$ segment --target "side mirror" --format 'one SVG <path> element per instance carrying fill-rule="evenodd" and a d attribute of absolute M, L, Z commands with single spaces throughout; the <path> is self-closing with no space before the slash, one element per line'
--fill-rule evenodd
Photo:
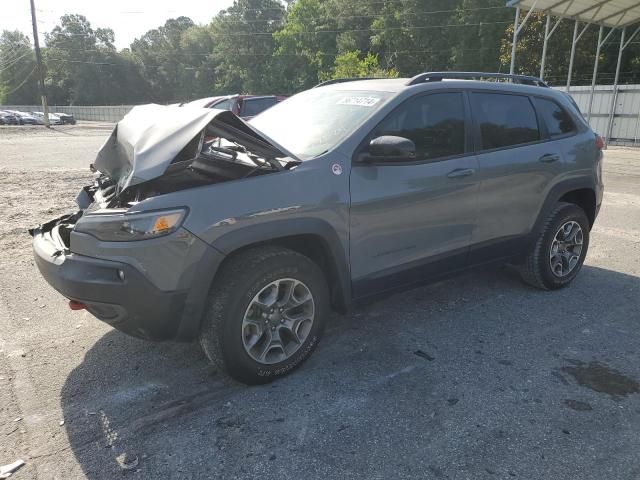
<path fill-rule="evenodd" d="M 414 160 L 416 156 L 416 148 L 414 142 L 407 138 L 396 136 L 380 136 L 370 141 L 368 153 L 366 160 L 371 161 L 407 161 Z"/>

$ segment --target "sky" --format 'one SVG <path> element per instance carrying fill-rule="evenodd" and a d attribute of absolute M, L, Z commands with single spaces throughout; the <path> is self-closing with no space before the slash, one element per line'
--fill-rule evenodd
<path fill-rule="evenodd" d="M 156 0 L 35 0 L 37 21 L 40 41 L 44 44 L 44 33 L 50 31 L 59 23 L 59 19 L 62 15 L 75 13 L 85 15 L 94 29 L 100 27 L 113 29 L 115 33 L 115 44 L 118 49 L 128 47 L 135 38 L 139 37 L 149 30 L 163 25 L 166 19 L 181 16 L 188 16 L 196 23 L 207 24 L 217 12 L 230 6 L 234 0 L 181 0 L 177 2 Z M 32 30 L 29 0 L 0 0 L 0 29 L 19 30 L 32 38 Z"/>

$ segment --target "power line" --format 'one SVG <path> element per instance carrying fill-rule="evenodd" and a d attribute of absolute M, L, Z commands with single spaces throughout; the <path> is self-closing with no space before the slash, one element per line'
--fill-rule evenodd
<path fill-rule="evenodd" d="M 391 50 L 379 52 L 371 52 L 379 55 L 406 55 L 419 53 L 426 54 L 449 53 L 452 49 L 416 49 L 412 50 Z M 106 62 L 71 59 L 65 59 L 55 58 L 54 62 L 92 65 L 103 66 L 128 67 L 128 64 L 121 64 Z M 234 56 L 253 57 L 295 57 L 308 58 L 309 54 L 299 53 L 292 54 L 282 53 L 235 53 Z M 312 54 L 331 57 L 340 55 L 345 52 L 319 52 Z M 195 54 L 175 52 L 168 55 L 201 56 L 214 56 L 214 54 Z M 456 50 L 456 53 L 461 53 L 478 52 L 486 50 L 486 48 L 478 49 L 462 49 Z M 166 65 L 150 65 L 142 62 L 142 65 L 147 68 L 158 68 Z M 82 52 L 100 51 L 93 49 L 87 50 L 74 50 Z"/>
<path fill-rule="evenodd" d="M 373 49 L 369 52 L 379 54 L 402 53 L 438 53 L 451 52 L 453 48 L 445 49 L 424 49 L 402 50 L 396 50 L 377 52 Z M 296 56 L 305 57 L 310 56 L 305 53 L 279 53 L 275 52 L 261 53 L 246 53 L 236 52 L 234 56 Z M 217 55 L 213 52 L 207 53 L 175 52 L 162 52 L 166 56 L 185 56 L 208 57 Z M 104 52 L 104 50 L 98 49 L 64 49 L 65 52 Z M 474 49 L 456 49 L 456 53 L 463 52 L 475 52 L 488 50 L 492 47 L 485 47 Z M 315 52 L 310 55 L 316 55 L 334 56 L 346 53 L 343 51 L 338 52 Z M 111 50 L 104 53 L 118 53 Z"/>
<path fill-rule="evenodd" d="M 8 52 L 3 52 L 3 55 L 1 60 L 0 61 L 0 67 L 3 65 L 8 63 L 16 59 L 20 54 L 20 49 L 18 48 L 14 48 L 13 51 L 6 53 Z M 27 44 L 22 46 L 27 47 Z"/>
<path fill-rule="evenodd" d="M 8 69 L 17 64 L 19 60 L 25 57 L 25 56 L 33 54 L 32 50 L 29 50 L 22 55 L 18 57 L 7 63 L 0 66 L 0 72 Z"/>
<path fill-rule="evenodd" d="M 23 86 L 35 71 L 36 70 L 36 66 L 34 66 L 30 73 L 26 76 L 24 80 L 15 88 L 7 92 L 4 92 L 5 97 L 6 96 L 15 92 Z"/>
<path fill-rule="evenodd" d="M 492 7 L 480 7 L 464 9 L 463 8 L 427 11 L 423 13 L 452 13 L 472 11 L 491 10 L 496 9 L 507 10 L 507 7 L 503 6 L 494 6 Z M 290 13 L 291 11 L 284 8 L 272 7 L 267 7 L 263 8 L 243 8 L 241 12 L 255 12 L 276 11 L 286 13 Z M 381 0 L 377 1 L 356 3 L 349 5 L 358 8 L 377 5 L 385 5 L 391 3 L 386 0 Z M 121 10 L 119 11 L 112 11 L 109 13 L 114 13 L 126 15 L 131 14 L 149 14 L 145 11 L 133 10 Z M 170 9 L 168 10 L 156 10 L 154 11 L 169 14 L 178 14 L 178 16 L 184 16 L 188 17 L 188 15 L 181 15 L 183 10 Z M 44 9 L 37 9 L 38 12 L 45 13 L 56 13 L 56 10 Z M 229 9 L 221 9 L 217 14 L 224 13 L 229 14 Z"/>
<path fill-rule="evenodd" d="M 462 13 L 483 11 L 500 9 L 505 11 L 506 7 L 502 6 L 495 6 L 491 7 L 481 7 L 465 9 L 427 10 L 429 11 L 410 11 L 411 16 L 418 15 L 431 15 L 449 13 Z M 384 17 L 382 13 L 377 14 L 357 15 L 340 15 L 332 16 L 331 19 L 377 18 Z M 244 19 L 240 20 L 232 20 L 225 18 L 225 21 L 236 23 L 261 23 L 279 21 L 278 19 L 258 19 L 248 20 Z M 120 11 L 110 13 L 117 13 L 122 15 L 133 14 L 137 15 L 142 14 L 146 14 L 149 12 L 141 11 Z M 265 9 L 243 9 L 243 12 L 250 11 L 258 11 L 260 12 L 271 9 L 267 8 Z M 374 3 L 387 3 L 385 2 L 371 2 Z M 51 21 L 46 21 L 46 23 L 51 23 Z M 225 17 L 217 17 L 221 19 Z M 282 21 L 286 20 L 284 17 Z M 53 12 L 51 9 L 49 12 Z M 283 13 L 287 13 L 285 10 Z M 40 22 L 45 23 L 45 21 Z"/>
<path fill-rule="evenodd" d="M 502 25 L 511 24 L 513 21 L 504 21 L 502 22 L 486 22 L 458 24 L 433 25 L 417 26 L 388 27 L 376 28 L 350 29 L 341 29 L 305 31 L 301 31 L 291 32 L 294 34 L 330 34 L 375 32 L 384 31 L 407 30 L 427 30 L 447 28 L 453 28 L 479 26 L 494 25 Z M 208 32 L 213 36 L 231 37 L 272 36 L 275 32 L 252 32 L 232 33 Z M 83 33 L 64 33 L 50 34 L 53 36 L 80 36 L 87 37 L 92 35 Z"/>

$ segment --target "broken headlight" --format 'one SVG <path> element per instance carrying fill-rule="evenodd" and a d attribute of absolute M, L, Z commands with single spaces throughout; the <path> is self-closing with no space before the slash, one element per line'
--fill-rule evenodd
<path fill-rule="evenodd" d="M 170 210 L 140 213 L 121 213 L 117 214 L 107 213 L 95 213 L 83 216 L 75 226 L 75 231 L 88 234 L 104 241 L 133 241 L 150 239 L 170 234 L 176 231 L 181 225 L 186 215 L 186 209 L 174 209 Z"/>

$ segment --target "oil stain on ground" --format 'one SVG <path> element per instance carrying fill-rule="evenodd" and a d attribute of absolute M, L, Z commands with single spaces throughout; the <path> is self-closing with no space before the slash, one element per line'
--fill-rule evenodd
<path fill-rule="evenodd" d="M 570 399 L 565 399 L 564 402 L 568 407 L 574 410 L 579 411 L 590 411 L 592 410 L 592 406 L 588 403 L 576 400 Z"/>
<path fill-rule="evenodd" d="M 574 365 L 562 367 L 561 370 L 574 378 L 579 385 L 593 390 L 597 392 L 607 394 L 617 400 L 630 394 L 640 392 L 640 384 L 635 380 L 606 365 L 596 361 L 592 361 L 588 363 L 574 360 L 569 361 Z"/>

